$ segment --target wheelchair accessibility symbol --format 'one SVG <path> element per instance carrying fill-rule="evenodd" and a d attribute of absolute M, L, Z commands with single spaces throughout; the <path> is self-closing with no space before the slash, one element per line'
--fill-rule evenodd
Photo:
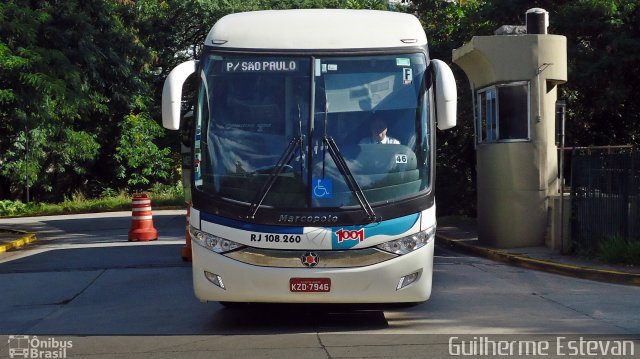
<path fill-rule="evenodd" d="M 332 198 L 333 192 L 332 187 L 332 180 L 328 179 L 313 179 L 313 198 Z"/>

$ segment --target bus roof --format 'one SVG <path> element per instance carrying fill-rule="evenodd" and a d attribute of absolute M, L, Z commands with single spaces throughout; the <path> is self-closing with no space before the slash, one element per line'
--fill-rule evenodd
<path fill-rule="evenodd" d="M 277 50 L 311 50 L 388 48 L 414 46 L 426 46 L 427 39 L 423 29 L 417 18 L 410 14 L 395 12 L 367 10 L 323 9 L 298 9 L 296 10 L 269 10 L 231 14 L 223 17 L 213 26 L 205 41 L 205 45 L 221 48 L 270 49 Z"/>

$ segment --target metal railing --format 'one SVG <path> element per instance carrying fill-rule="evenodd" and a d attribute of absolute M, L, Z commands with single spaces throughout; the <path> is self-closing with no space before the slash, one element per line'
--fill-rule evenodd
<path fill-rule="evenodd" d="M 620 236 L 629 240 L 640 240 L 640 152 L 636 151 L 630 146 L 610 146 L 608 147 L 598 147 L 572 148 L 571 155 L 571 225 L 572 241 L 580 247 L 590 249 L 596 249 L 600 241 L 613 236 Z"/>

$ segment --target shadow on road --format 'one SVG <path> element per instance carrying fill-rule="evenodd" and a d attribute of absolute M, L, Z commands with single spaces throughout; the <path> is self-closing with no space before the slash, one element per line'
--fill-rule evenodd
<path fill-rule="evenodd" d="M 231 308 L 224 308 L 216 312 L 211 320 L 212 329 L 216 332 L 222 331 L 227 334 L 301 333 L 310 332 L 344 332 L 383 329 L 389 326 L 385 318 L 382 306 L 342 305 L 314 304 L 248 304 L 248 305 Z"/>

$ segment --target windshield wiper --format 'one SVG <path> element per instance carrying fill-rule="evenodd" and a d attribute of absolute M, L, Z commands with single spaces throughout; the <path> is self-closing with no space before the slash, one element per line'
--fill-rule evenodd
<path fill-rule="evenodd" d="M 302 122 L 301 108 L 300 104 L 297 104 L 298 114 L 298 136 L 292 139 L 277 163 L 273 168 L 267 180 L 252 202 L 249 208 L 249 212 L 246 218 L 254 219 L 257 211 L 266 197 L 266 196 L 283 170 L 287 167 L 291 168 L 289 165 L 293 157 L 295 149 L 299 147 L 300 157 L 299 159 L 301 167 L 301 173 L 303 173 L 303 145 Z"/>
<path fill-rule="evenodd" d="M 257 194 L 250 206 L 248 211 L 247 218 L 254 219 L 257 211 L 266 197 L 268 193 L 282 172 L 284 168 L 288 166 L 292 159 L 296 148 L 301 147 L 302 145 L 302 136 L 297 136 L 290 141 L 287 147 L 275 166 L 273 167 L 269 176 L 259 192 Z"/>
<path fill-rule="evenodd" d="M 349 188 L 355 195 L 360 205 L 367 215 L 371 223 L 378 221 L 379 219 L 367 199 L 354 177 L 338 148 L 338 147 L 333 138 L 325 134 L 323 137 L 323 141 L 326 145 L 329 151 L 330 156 L 345 179 Z"/>

